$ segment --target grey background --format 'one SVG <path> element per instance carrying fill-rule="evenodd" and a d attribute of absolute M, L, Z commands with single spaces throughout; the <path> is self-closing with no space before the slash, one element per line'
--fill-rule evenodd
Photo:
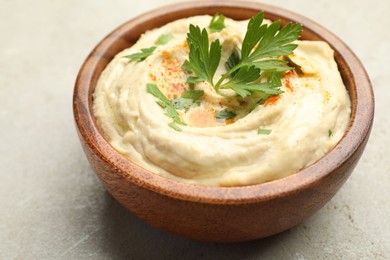
<path fill-rule="evenodd" d="M 75 78 L 84 59 L 98 41 L 120 24 L 150 9 L 179 1 L 171 0 L 161 1 L 99 0 L 78 1 L 22 0 L 0 0 L 0 259 L 200 259 L 385 259 L 390 259 L 390 167 L 388 163 L 390 151 L 389 113 L 390 103 L 389 48 L 390 2 L 381 0 L 360 1 L 346 0 L 341 1 L 329 0 L 269 0 L 265 2 L 284 7 L 313 19 L 332 31 L 346 42 L 362 60 L 372 80 L 376 97 L 376 116 L 371 137 L 361 161 L 350 178 L 337 195 L 321 210 L 302 224 L 284 233 L 262 240 L 236 244 L 215 244 L 192 241 L 159 231 L 145 224 L 124 209 L 108 195 L 89 166 L 77 138 L 72 113 L 72 95 Z"/>

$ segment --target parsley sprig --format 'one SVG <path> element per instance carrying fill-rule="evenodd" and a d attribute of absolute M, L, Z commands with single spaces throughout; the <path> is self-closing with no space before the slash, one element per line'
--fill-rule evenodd
<path fill-rule="evenodd" d="M 149 83 L 146 86 L 148 92 L 154 96 L 158 99 L 156 102 L 159 106 L 165 110 L 165 115 L 173 119 L 173 121 L 167 125 L 171 126 L 170 127 L 177 131 L 183 131 L 178 125 L 187 125 L 181 120 L 180 115 L 177 111 L 177 109 L 184 109 L 187 111 L 190 107 L 194 106 L 199 105 L 199 100 L 205 93 L 201 90 L 188 90 L 183 93 L 180 98 L 176 98 L 171 101 L 161 92 L 157 85 Z"/>
<path fill-rule="evenodd" d="M 172 105 L 169 99 L 159 90 L 158 86 L 154 84 L 149 83 L 145 86 L 147 87 L 147 92 L 159 99 L 155 102 L 166 111 L 165 115 L 173 119 L 173 121 L 167 125 L 169 125 L 169 126 L 177 131 L 181 131 L 182 129 L 177 125 L 186 125 L 181 119 L 179 114 L 176 110 Z"/>
<path fill-rule="evenodd" d="M 278 59 L 282 56 L 290 55 L 298 45 L 291 43 L 298 39 L 301 31 L 301 25 L 297 24 L 288 24 L 280 29 L 280 21 L 273 22 L 269 25 L 263 23 L 264 19 L 264 12 L 260 12 L 249 21 L 246 34 L 243 41 L 241 48 L 236 47 L 225 65 L 229 69 L 221 77 L 215 85 L 213 79 L 220 62 L 222 48 L 219 40 L 213 41 L 210 46 L 207 31 L 191 24 L 187 36 L 187 41 L 190 49 L 189 60 L 187 64 L 195 74 L 198 79 L 209 82 L 219 94 L 221 89 L 230 89 L 236 92 L 240 97 L 245 97 L 255 92 L 259 92 L 269 95 L 276 95 L 282 93 L 279 89 L 281 85 L 280 78 L 283 72 L 293 69 L 293 67 L 288 66 L 288 61 Z"/>

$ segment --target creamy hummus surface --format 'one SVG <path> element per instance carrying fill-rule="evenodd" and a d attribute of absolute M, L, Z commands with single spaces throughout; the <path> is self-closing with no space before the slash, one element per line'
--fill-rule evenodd
<path fill-rule="evenodd" d="M 300 65 L 303 73 L 297 73 L 296 70 L 286 72 L 282 78 L 282 94 L 270 97 L 256 107 L 258 97 L 254 95 L 243 98 L 237 98 L 226 91 L 225 95 L 218 94 L 209 83 L 203 82 L 195 84 L 195 90 L 204 90 L 204 95 L 198 102 L 197 106 L 192 106 L 188 109 L 177 109 L 181 119 L 186 125 L 180 125 L 181 131 L 176 131 L 168 125 L 172 120 L 156 102 L 158 98 L 147 92 L 147 83 L 155 84 L 169 100 L 180 97 L 183 92 L 189 89 L 186 80 L 188 76 L 181 67 L 188 58 L 189 49 L 186 41 L 189 25 L 193 24 L 207 29 L 212 16 L 198 16 L 175 21 L 160 28 L 145 32 L 136 44 L 116 55 L 101 75 L 93 95 L 93 110 L 98 125 L 105 137 L 117 151 L 137 164 L 157 174 L 187 183 L 212 186 L 236 186 L 256 184 L 278 179 L 295 173 L 301 169 L 312 164 L 333 148 L 342 137 L 347 128 L 350 119 L 351 107 L 349 96 L 344 85 L 333 56 L 333 51 L 326 42 L 314 41 L 297 41 L 298 47 L 289 58 L 295 63 Z M 224 65 L 235 45 L 241 46 L 247 27 L 248 21 L 236 21 L 226 18 L 225 27 L 221 32 L 209 33 L 210 42 L 218 38 L 222 45 L 222 58 L 215 77 L 219 79 L 226 70 Z M 151 55 L 141 62 L 129 61 L 125 56 L 152 46 L 157 47 Z M 232 119 L 216 119 L 216 112 L 224 109 L 235 112 L 236 116 Z M 161 35 L 170 35 L 170 41 L 161 45 L 155 45 Z M 259 129 L 266 129 L 267 134 L 259 134 Z"/>

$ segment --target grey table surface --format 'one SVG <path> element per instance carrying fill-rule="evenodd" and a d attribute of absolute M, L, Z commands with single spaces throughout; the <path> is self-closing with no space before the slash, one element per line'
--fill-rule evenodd
<path fill-rule="evenodd" d="M 390 94 L 389 85 L 390 79 L 389 50 L 390 2 L 381 0 L 362 1 L 346 0 L 341 1 L 329 0 L 269 0 L 265 2 L 284 7 L 313 19 L 332 31 L 348 44 L 363 62 L 371 78 L 376 96 L 376 114 L 372 134 L 364 154 L 349 180 L 326 206 L 302 224 L 286 232 L 266 239 L 236 244 L 218 244 L 193 241 L 162 232 L 144 223 L 119 205 L 104 189 L 91 169 L 82 151 L 77 137 L 72 115 L 72 97 L 74 81 L 82 62 L 97 42 L 118 25 L 144 12 L 160 6 L 179 1 L 84 0 L 50 1 L 0 0 L 0 225 L 0 259 L 256 259 L 390 259 L 390 167 L 389 163 L 390 145 Z"/>

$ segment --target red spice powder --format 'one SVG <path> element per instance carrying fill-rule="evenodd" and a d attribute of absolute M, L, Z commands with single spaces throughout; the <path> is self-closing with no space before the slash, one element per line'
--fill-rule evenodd
<path fill-rule="evenodd" d="M 189 48 L 188 43 L 186 40 L 183 42 L 183 47 L 188 49 Z"/>
<path fill-rule="evenodd" d="M 229 119 L 227 119 L 225 120 L 225 124 L 228 125 L 233 124 L 235 121 L 235 119 L 233 118 Z"/>
<path fill-rule="evenodd" d="M 280 98 L 280 95 L 274 95 L 276 96 L 272 96 L 268 98 L 264 104 L 264 106 L 273 105 L 275 105 Z"/>
<path fill-rule="evenodd" d="M 150 73 L 149 74 L 149 78 L 153 81 L 155 82 L 156 80 L 156 76 L 154 74 Z"/>
<path fill-rule="evenodd" d="M 294 90 L 291 84 L 290 80 L 294 75 L 292 71 L 288 71 L 284 76 L 283 78 L 283 82 L 285 87 L 292 92 L 294 91 Z"/>
<path fill-rule="evenodd" d="M 165 58 L 169 58 L 171 55 L 169 52 L 164 50 L 165 51 L 162 51 L 161 55 Z"/>

